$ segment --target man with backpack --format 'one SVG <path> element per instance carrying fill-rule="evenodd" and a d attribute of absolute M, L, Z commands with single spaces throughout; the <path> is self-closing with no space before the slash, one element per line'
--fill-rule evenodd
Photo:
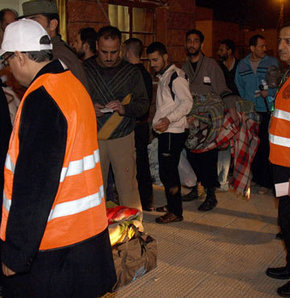
<path fill-rule="evenodd" d="M 159 80 L 156 98 L 156 112 L 153 121 L 153 129 L 158 133 L 158 150 L 159 170 L 160 178 L 164 186 L 167 200 L 167 212 L 160 217 L 156 218 L 156 222 L 162 224 L 181 221 L 183 220 L 182 211 L 181 187 L 178 169 L 178 165 L 181 151 L 182 151 L 186 137 L 185 129 L 187 125 L 186 115 L 191 111 L 193 101 L 189 89 L 189 84 L 183 71 L 174 65 L 169 63 L 169 60 L 166 47 L 161 42 L 152 42 L 147 49 L 147 55 L 150 62 L 151 66 L 157 74 Z"/>

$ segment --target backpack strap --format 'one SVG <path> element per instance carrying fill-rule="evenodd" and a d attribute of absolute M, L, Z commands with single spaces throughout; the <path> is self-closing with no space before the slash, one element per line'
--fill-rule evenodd
<path fill-rule="evenodd" d="M 175 100 L 175 94 L 173 90 L 173 82 L 178 76 L 177 72 L 176 71 L 172 73 L 169 84 L 168 85 L 169 89 L 170 88 L 171 95 L 173 100 Z"/>

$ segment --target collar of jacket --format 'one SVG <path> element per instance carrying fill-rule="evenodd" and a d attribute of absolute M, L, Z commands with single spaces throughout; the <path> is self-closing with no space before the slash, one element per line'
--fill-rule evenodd
<path fill-rule="evenodd" d="M 250 60 L 251 54 L 248 55 L 244 58 L 246 63 L 250 65 Z M 269 59 L 269 56 L 268 55 L 264 55 L 266 56 L 260 60 L 259 64 Z"/>
<path fill-rule="evenodd" d="M 173 66 L 173 64 L 169 64 L 168 66 L 158 73 L 157 77 L 160 78 Z"/>

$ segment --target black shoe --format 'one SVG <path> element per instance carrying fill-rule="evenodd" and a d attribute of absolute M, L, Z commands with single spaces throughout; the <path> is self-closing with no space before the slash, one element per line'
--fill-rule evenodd
<path fill-rule="evenodd" d="M 193 187 L 191 191 L 187 194 L 183 196 L 182 197 L 182 201 L 190 201 L 198 199 L 198 192 L 197 185 Z"/>
<path fill-rule="evenodd" d="M 206 199 L 198 208 L 199 211 L 207 211 L 211 210 L 216 207 L 217 203 L 217 202 L 216 198 L 215 200 L 208 200 Z"/>
<path fill-rule="evenodd" d="M 279 240 L 283 240 L 283 236 L 282 232 L 280 232 L 276 234 L 275 238 Z"/>
<path fill-rule="evenodd" d="M 290 279 L 290 271 L 286 268 L 288 267 L 279 267 L 275 268 L 268 268 L 266 271 L 266 275 L 272 278 L 277 279 Z M 290 290 L 290 285 L 289 288 Z"/>
<path fill-rule="evenodd" d="M 146 211 L 150 212 L 154 211 L 154 207 L 145 206 L 141 208 L 144 210 L 142 211 Z"/>
<path fill-rule="evenodd" d="M 199 211 L 207 211 L 211 210 L 216 207 L 217 203 L 216 197 L 215 194 L 215 189 L 213 188 L 208 188 L 207 191 L 207 195 L 205 200 L 198 208 Z"/>
<path fill-rule="evenodd" d="M 281 287 L 280 286 L 277 290 L 278 295 L 282 297 L 290 297 L 290 282 L 287 283 Z"/>

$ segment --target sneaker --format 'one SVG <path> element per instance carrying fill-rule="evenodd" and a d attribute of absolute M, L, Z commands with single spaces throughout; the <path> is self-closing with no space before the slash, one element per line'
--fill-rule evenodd
<path fill-rule="evenodd" d="M 229 186 L 228 183 L 224 183 L 219 185 L 221 186 L 217 188 L 216 187 L 216 192 L 227 192 L 229 190 Z"/>

